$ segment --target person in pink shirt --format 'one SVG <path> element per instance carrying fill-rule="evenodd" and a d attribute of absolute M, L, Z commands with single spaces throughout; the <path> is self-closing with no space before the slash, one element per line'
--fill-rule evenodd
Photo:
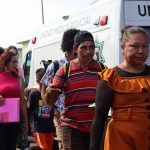
<path fill-rule="evenodd" d="M 19 56 L 18 50 L 15 46 L 11 45 L 13 46 L 9 46 L 6 50 L 6 51 L 13 52 L 15 54 L 16 54 L 18 60 Z M 18 65 L 17 67 L 18 75 L 24 79 L 25 80 L 24 76 L 24 72 L 22 68 Z"/>
<path fill-rule="evenodd" d="M 20 101 L 20 105 L 21 115 L 24 120 L 23 128 L 24 134 L 27 134 L 28 132 L 28 123 L 27 110 L 26 103 L 24 97 L 24 82 L 22 78 L 18 77 L 18 75 L 16 69 L 18 65 L 18 61 L 17 57 L 14 53 L 10 52 L 5 52 L 1 55 L 0 60 L 0 107 L 4 106 L 6 98 L 9 98 L 10 102 L 13 98 L 19 98 Z M 1 121 L 0 124 L 0 149 L 3 150 L 16 150 L 16 146 L 18 138 L 19 130 L 20 126 L 20 122 L 18 121 L 10 122 L 4 121 L 6 122 Z M 2 118 L 3 114 L 3 113 L 1 113 L 0 115 Z"/>
<path fill-rule="evenodd" d="M 19 139 L 17 144 L 18 146 L 18 148 L 22 148 L 23 149 L 27 147 L 28 147 L 28 141 L 27 143 L 25 139 L 27 139 L 27 135 L 24 135 L 22 125 L 23 127 L 23 121 L 21 118 L 21 130 L 19 134 Z M 6 52 L 11 52 L 15 54 L 17 58 L 17 61 L 19 59 L 19 55 L 18 50 L 15 46 L 12 45 L 10 46 L 6 49 Z M 19 77 L 21 77 L 25 82 L 24 73 L 24 72 L 22 68 L 18 65 L 17 66 L 16 70 Z M 26 97 L 25 98 L 26 100 Z"/>

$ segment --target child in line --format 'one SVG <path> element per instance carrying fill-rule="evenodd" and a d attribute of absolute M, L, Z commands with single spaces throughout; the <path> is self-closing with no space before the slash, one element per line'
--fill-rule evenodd
<path fill-rule="evenodd" d="M 45 72 L 45 70 L 44 68 L 40 68 L 36 70 L 36 79 L 39 86 L 39 87 L 40 88 L 33 91 L 32 90 L 29 96 L 29 108 L 31 115 L 31 124 L 33 132 L 33 135 L 35 139 L 36 145 L 40 147 L 43 150 L 52 150 L 53 140 L 54 128 L 53 117 L 54 119 L 54 114 L 53 110 L 51 110 L 44 104 L 42 99 L 41 96 L 41 85 L 40 81 Z"/>

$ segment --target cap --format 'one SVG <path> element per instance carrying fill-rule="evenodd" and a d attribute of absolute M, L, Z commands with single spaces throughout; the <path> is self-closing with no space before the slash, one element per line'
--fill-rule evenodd
<path fill-rule="evenodd" d="M 79 31 L 74 38 L 74 46 L 76 46 L 85 41 L 90 41 L 94 42 L 94 39 L 91 33 L 87 31 Z"/>

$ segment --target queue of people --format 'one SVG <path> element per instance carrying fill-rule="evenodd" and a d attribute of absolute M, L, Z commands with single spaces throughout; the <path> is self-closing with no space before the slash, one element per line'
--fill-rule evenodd
<path fill-rule="evenodd" d="M 62 49 L 66 56 L 58 61 L 59 66 L 55 73 L 55 66 L 53 62 L 48 66 L 47 71 L 43 68 L 38 68 L 35 74 L 37 78 L 37 83 L 39 84 L 39 88 L 29 93 L 29 107 L 32 125 L 33 133 L 36 145 L 33 149 L 54 150 L 53 141 L 55 129 L 54 122 L 54 115 L 56 118 L 57 122 L 55 122 L 56 127 L 60 127 L 57 130 L 61 144 L 57 149 L 62 150 L 121 150 L 146 150 L 150 149 L 150 66 L 145 63 L 149 55 L 149 35 L 143 28 L 136 26 L 125 26 L 121 32 L 121 49 L 123 58 L 122 62 L 113 68 L 108 68 L 103 64 L 93 59 L 95 48 L 94 38 L 90 32 L 86 31 L 82 31 L 75 29 L 70 29 L 64 32 L 62 43 Z M 18 57 L 17 49 L 12 46 L 1 54 L 0 59 L 0 107 L 5 106 L 5 99 L 19 98 L 21 114 L 24 121 L 23 128 L 24 134 L 28 135 L 28 124 L 27 107 L 24 95 L 24 76 L 19 74 Z M 17 140 L 20 125 L 19 121 L 14 123 L 5 121 L 7 122 L 0 122 L 0 149 L 5 150 L 16 150 Z M 111 108 L 111 119 L 108 121 L 108 113 Z M 89 106 L 94 103 L 96 104 L 95 108 Z"/>

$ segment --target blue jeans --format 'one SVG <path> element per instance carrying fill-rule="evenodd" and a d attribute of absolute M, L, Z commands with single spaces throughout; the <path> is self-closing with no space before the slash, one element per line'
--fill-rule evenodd
<path fill-rule="evenodd" d="M 81 131 L 68 127 L 60 127 L 62 128 L 63 142 L 64 150 L 89 150 L 90 140 L 90 133 L 81 132 Z"/>

